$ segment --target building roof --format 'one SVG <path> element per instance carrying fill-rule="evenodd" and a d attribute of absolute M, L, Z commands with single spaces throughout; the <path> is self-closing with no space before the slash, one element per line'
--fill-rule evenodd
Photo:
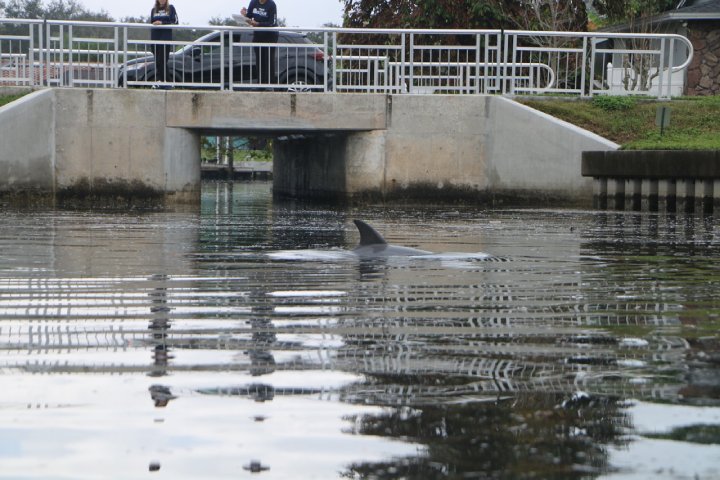
<path fill-rule="evenodd" d="M 657 16 L 655 21 L 674 21 L 711 20 L 720 19 L 720 0 L 695 0 L 682 3 L 683 7 L 665 12 Z"/>
<path fill-rule="evenodd" d="M 692 0 L 679 3 L 680 7 L 657 15 L 646 20 L 654 24 L 660 24 L 674 22 L 703 21 L 711 21 L 720 20 L 720 0 Z M 627 32 L 630 28 L 630 24 L 620 24 L 600 29 L 600 31 L 613 32 Z"/>

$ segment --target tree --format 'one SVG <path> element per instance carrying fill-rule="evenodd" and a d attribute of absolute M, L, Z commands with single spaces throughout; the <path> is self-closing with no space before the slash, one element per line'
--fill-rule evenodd
<path fill-rule="evenodd" d="M 610 24 L 629 23 L 632 31 L 645 31 L 643 30 L 635 30 L 635 28 L 642 29 L 652 28 L 652 24 L 651 17 L 675 7 L 677 0 L 593 0 L 592 5 Z"/>
<path fill-rule="evenodd" d="M 41 0 L 10 0 L 6 2 L 0 2 L 0 10 L 4 11 L 3 15 L 8 18 L 36 19 L 43 18 L 44 12 L 44 7 Z"/>
<path fill-rule="evenodd" d="M 577 31 L 586 29 L 587 15 L 584 0 L 383 0 L 342 0 L 345 5 L 345 27 L 391 28 L 442 28 L 475 29 L 519 28 L 525 29 Z"/>
<path fill-rule="evenodd" d="M 0 1 L 0 10 L 6 18 L 35 19 L 72 20 L 101 21 L 114 21 L 106 11 L 94 12 L 88 10 L 81 4 L 75 0 L 52 0 L 46 7 L 42 0 L 10 0 L 6 1 Z"/>
<path fill-rule="evenodd" d="M 324 42 L 324 36 L 322 32 L 308 32 L 307 37 L 310 41 L 316 44 L 322 45 Z M 326 23 L 321 26 L 324 28 L 339 28 L 339 25 L 331 23 Z M 333 52 L 327 52 L 331 54 Z"/>
<path fill-rule="evenodd" d="M 502 12 L 498 9 L 495 1 L 465 0 L 344 0 L 344 26 L 359 28 L 494 28 L 502 23 Z"/>
<path fill-rule="evenodd" d="M 511 1 L 497 2 L 505 17 L 518 28 L 524 30 L 549 31 L 586 31 L 588 19 L 585 0 L 517 0 Z"/>

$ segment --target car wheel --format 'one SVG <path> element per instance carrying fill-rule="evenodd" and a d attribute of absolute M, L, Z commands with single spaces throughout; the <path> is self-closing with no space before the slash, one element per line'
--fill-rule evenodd
<path fill-rule="evenodd" d="M 303 75 L 299 73 L 296 73 L 289 76 L 287 83 L 288 92 L 294 92 L 298 93 L 303 92 L 310 92 L 314 90 L 310 85 L 317 85 L 316 79 L 313 74 Z"/>

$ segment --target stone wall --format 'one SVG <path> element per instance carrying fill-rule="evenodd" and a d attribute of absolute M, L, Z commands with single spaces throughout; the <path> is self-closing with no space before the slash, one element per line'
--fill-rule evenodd
<path fill-rule="evenodd" d="M 694 57 L 688 69 L 687 95 L 715 95 L 720 94 L 720 27 L 717 22 L 693 22 L 688 25 L 688 36 L 694 47 Z"/>

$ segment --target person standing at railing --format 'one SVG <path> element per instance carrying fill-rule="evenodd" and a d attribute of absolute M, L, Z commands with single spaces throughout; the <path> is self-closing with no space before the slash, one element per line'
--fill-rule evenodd
<path fill-rule="evenodd" d="M 167 25 L 178 24 L 178 17 L 174 6 L 169 4 L 169 0 L 156 0 L 150 16 L 150 22 L 153 26 L 151 31 L 152 49 L 155 59 L 155 81 L 165 82 L 167 75 L 167 62 L 171 49 L 171 45 L 162 42 L 172 41 L 173 37 L 173 31 L 169 28 L 160 28 L 161 25 Z"/>
<path fill-rule="evenodd" d="M 274 0 L 251 0 L 248 7 L 241 10 L 242 15 L 248 18 L 248 23 L 253 26 L 260 28 L 254 32 L 253 39 L 253 43 L 277 43 L 279 35 L 277 31 L 263 31 L 262 27 L 277 27 L 277 8 Z M 267 85 L 275 81 L 275 64 L 276 48 L 267 46 L 262 46 L 258 47 L 254 47 L 254 51 L 256 67 L 260 84 Z"/>

